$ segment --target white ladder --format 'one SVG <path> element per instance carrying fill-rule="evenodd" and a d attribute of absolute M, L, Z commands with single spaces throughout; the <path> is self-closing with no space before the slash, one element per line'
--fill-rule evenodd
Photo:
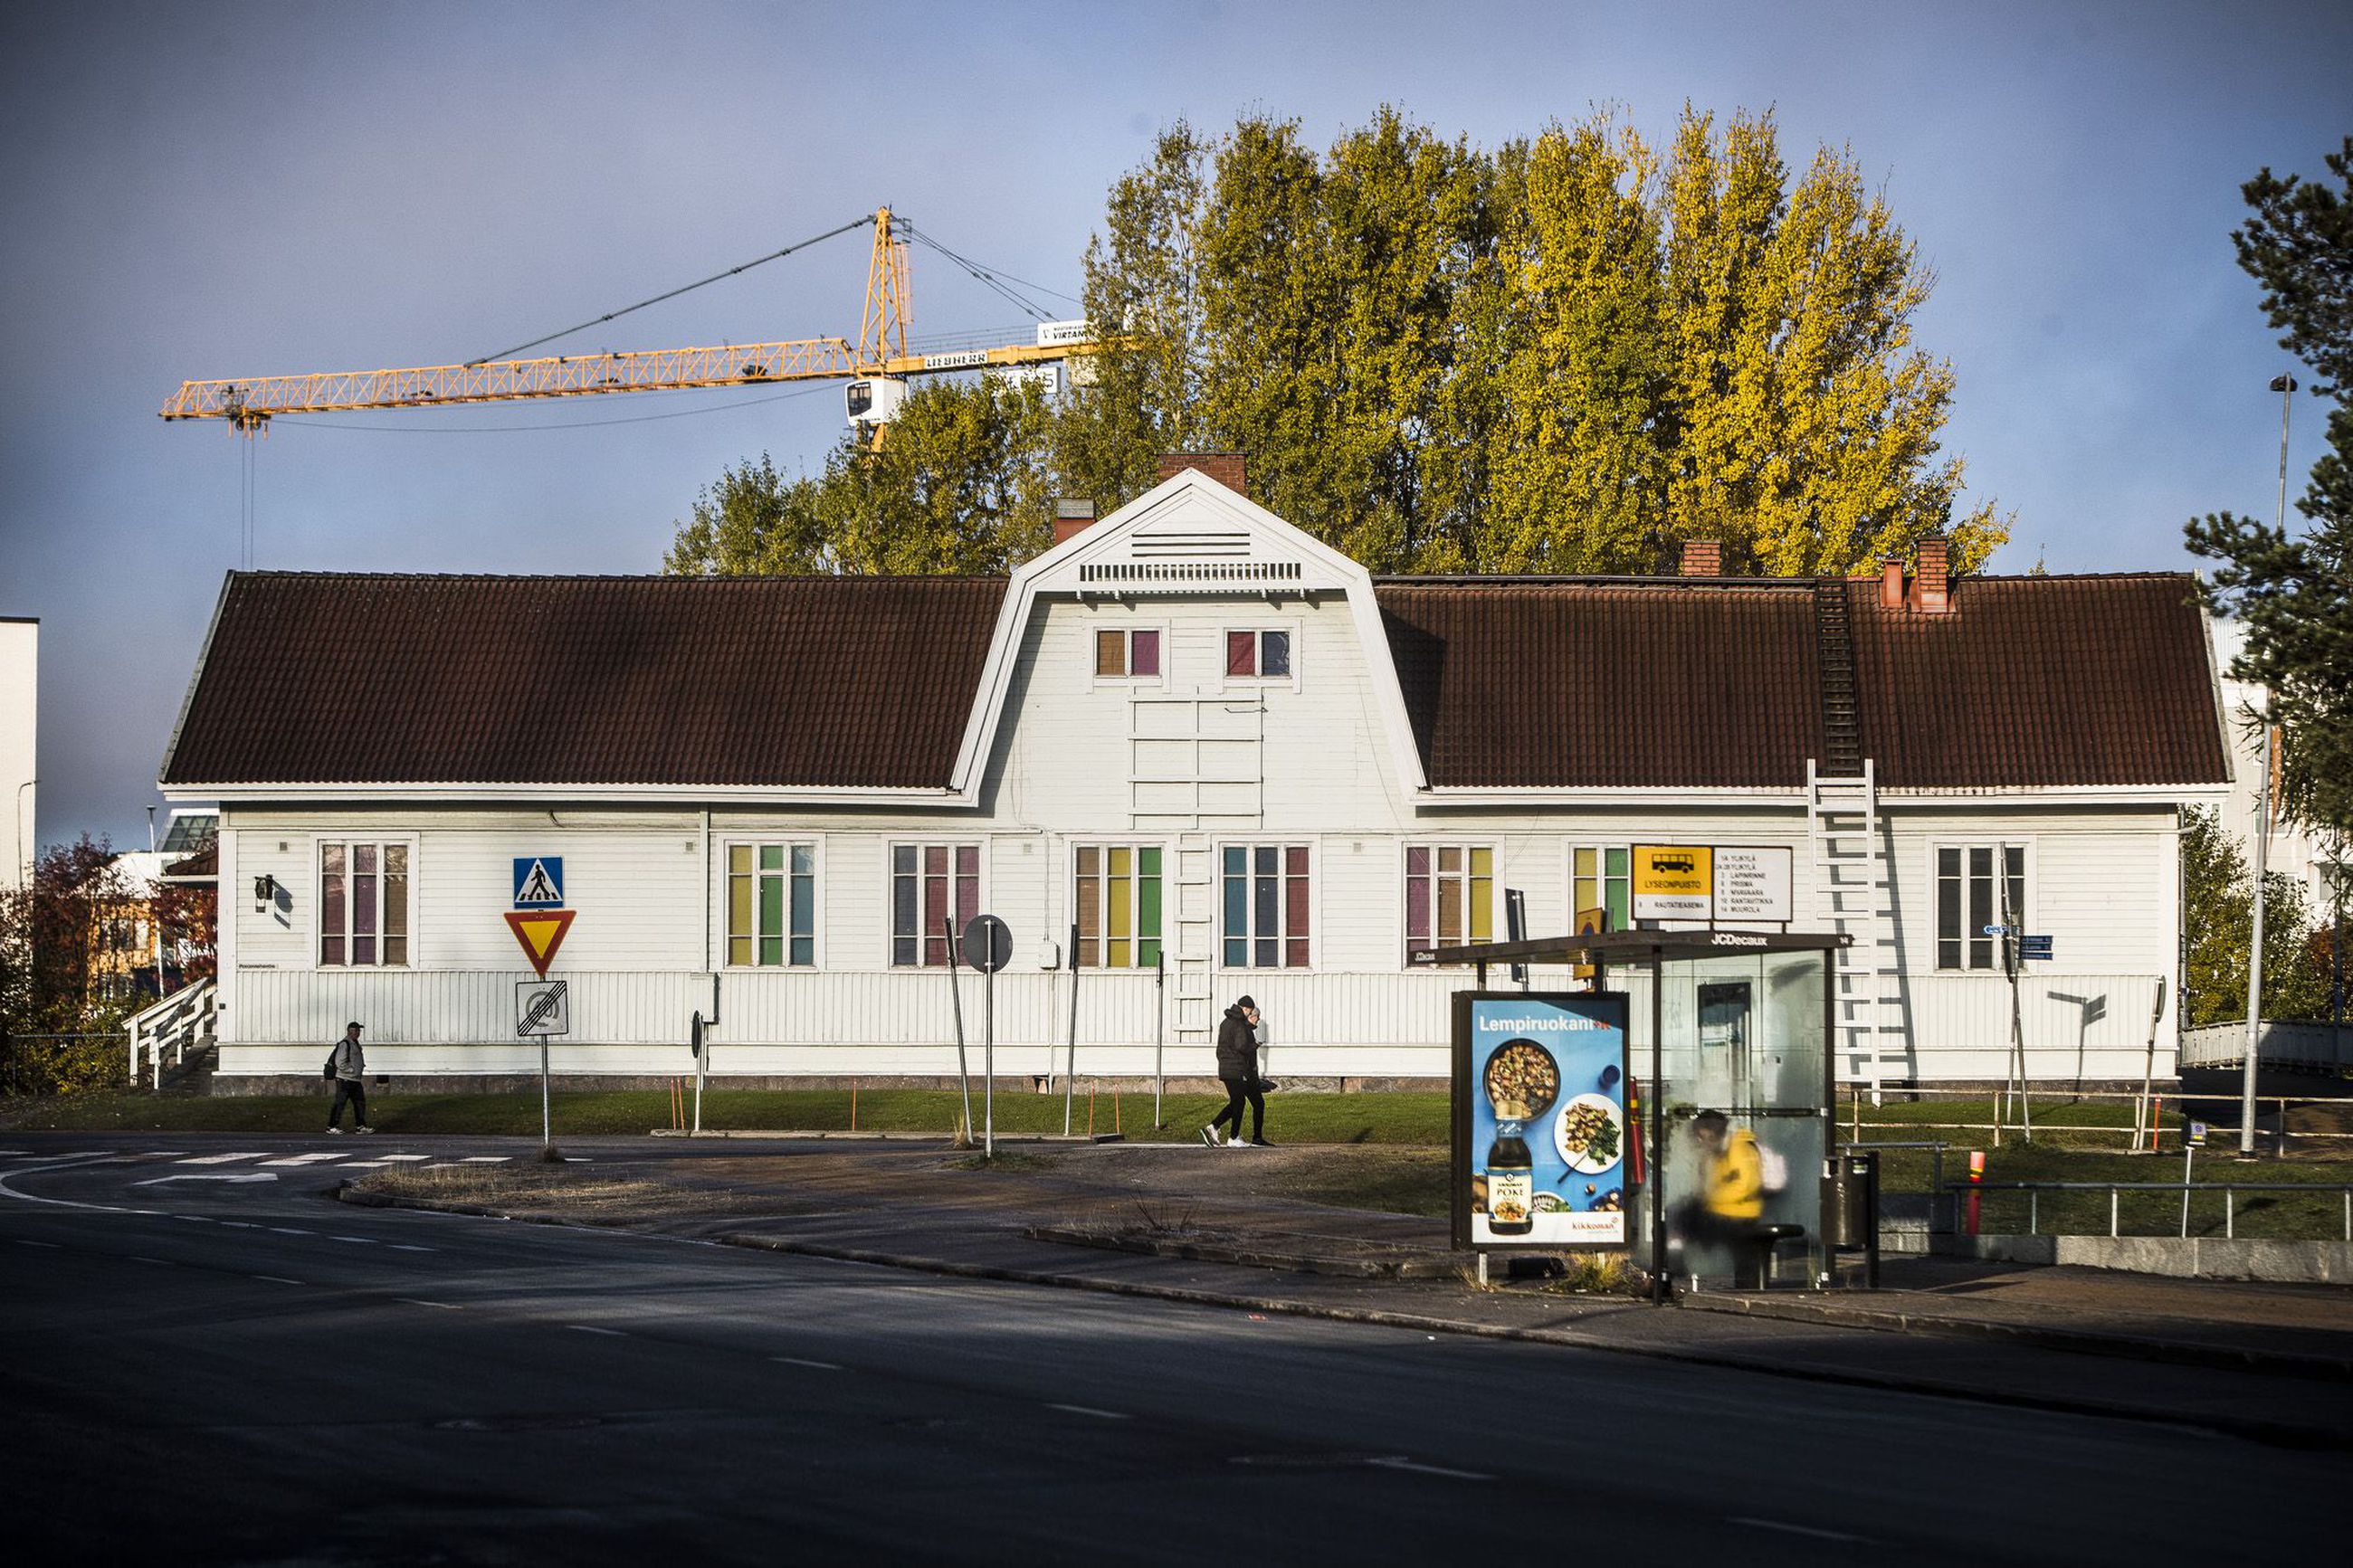
<path fill-rule="evenodd" d="M 1807 772 L 1810 849 L 1822 912 L 1832 931 L 1852 937 L 1852 945 L 1832 957 L 1833 1049 L 1843 1079 L 1868 1088 L 1875 1105 L 1892 1066 L 1895 1076 L 1912 1077 L 1911 1044 L 1902 1005 L 1900 960 L 1894 923 L 1893 876 L 1881 834 L 1873 762 L 1866 757 L 1857 776 L 1825 776 L 1810 758 Z"/>

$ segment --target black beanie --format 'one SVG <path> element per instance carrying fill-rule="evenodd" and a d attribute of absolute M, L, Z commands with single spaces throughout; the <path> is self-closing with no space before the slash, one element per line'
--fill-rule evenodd
<path fill-rule="evenodd" d="M 1235 1004 L 1236 1008 L 1250 1009 L 1256 1007 L 1254 1000 L 1250 996 L 1246 994 L 1240 997 Z"/>

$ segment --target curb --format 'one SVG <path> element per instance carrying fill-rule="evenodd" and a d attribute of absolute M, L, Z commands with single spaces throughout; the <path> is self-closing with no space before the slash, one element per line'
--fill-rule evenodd
<path fill-rule="evenodd" d="M 1532 1342 L 1880 1391 L 1926 1395 L 2004 1406 L 2211 1430 L 2274 1447 L 2326 1451 L 2353 1450 L 2353 1427 L 2320 1427 L 2224 1415 L 2165 1412 L 2117 1402 L 2015 1393 L 1879 1373 L 1788 1367 L 1733 1353 L 1610 1342 L 1567 1330 L 1475 1323 L 1425 1314 L 1262 1298 L 1191 1287 L 1162 1285 L 913 1256 L 741 1233 L 728 1233 L 697 1238 L 708 1243 L 955 1278 L 1094 1291 L 1099 1293 L 1480 1338 Z M 433 1204 L 343 1188 L 332 1191 L 336 1199 L 366 1206 L 459 1214 L 520 1223 L 646 1234 L 631 1224 L 512 1213 L 479 1205 Z"/>
<path fill-rule="evenodd" d="M 1683 1297 L 1677 1304 L 1688 1310 L 1862 1330 L 1992 1342 L 2176 1364 L 2338 1381 L 2353 1381 L 2353 1359 L 2218 1346 L 2183 1341 L 2137 1337 L 2075 1329 L 2010 1323 L 1826 1303 L 1764 1300 L 1746 1296 L 1718 1294 Z"/>
<path fill-rule="evenodd" d="M 649 1130 L 648 1137 L 680 1140 L 741 1139 L 782 1141 L 900 1142 L 955 1146 L 952 1133 L 876 1131 L 706 1130 L 700 1131 L 657 1128 Z M 1099 1145 L 1125 1142 L 1124 1133 L 1103 1134 L 998 1134 L 995 1141 L 998 1143 Z"/>
<path fill-rule="evenodd" d="M 1388 1257 L 1328 1257 L 1249 1247 L 1219 1241 L 1147 1237 L 1062 1226 L 1031 1226 L 1021 1232 L 1029 1239 L 1133 1254 L 1229 1264 L 1355 1279 L 1441 1280 L 1457 1278 L 1470 1261 L 1469 1255 L 1398 1254 Z"/>

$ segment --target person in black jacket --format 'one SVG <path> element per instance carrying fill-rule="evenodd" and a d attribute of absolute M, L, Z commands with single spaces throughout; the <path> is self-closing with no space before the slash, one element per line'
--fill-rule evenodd
<path fill-rule="evenodd" d="M 1244 994 L 1226 1010 L 1219 1029 L 1216 1046 L 1219 1076 L 1228 1094 L 1228 1103 L 1211 1122 L 1200 1130 L 1201 1140 L 1208 1146 L 1251 1144 L 1267 1146 L 1263 1137 L 1264 1099 L 1258 1073 L 1257 1027 L 1261 1016 L 1252 998 Z M 1246 1142 L 1241 1136 L 1243 1106 L 1247 1102 L 1252 1110 L 1252 1136 Z M 1220 1128 L 1230 1121 L 1231 1134 L 1221 1134 Z"/>

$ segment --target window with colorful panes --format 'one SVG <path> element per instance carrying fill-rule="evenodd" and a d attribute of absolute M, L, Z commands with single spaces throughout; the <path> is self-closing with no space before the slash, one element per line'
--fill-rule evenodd
<path fill-rule="evenodd" d="M 811 843 L 733 843 L 727 848 L 727 963 L 732 966 L 813 966 L 815 963 L 815 846 Z"/>
<path fill-rule="evenodd" d="M 1493 850 L 1487 847 L 1411 845 L 1406 850 L 1406 928 L 1408 952 L 1493 940 Z"/>
<path fill-rule="evenodd" d="M 900 844 L 892 846 L 892 966 L 945 966 L 950 961 L 948 926 L 958 931 L 979 913 L 981 849 L 978 844 Z"/>
<path fill-rule="evenodd" d="M 1161 962 L 1163 851 L 1161 847 L 1083 845 L 1074 847 L 1074 910 L 1078 934 L 1078 963 L 1081 967 L 1116 968 L 1154 968 Z"/>
<path fill-rule="evenodd" d="M 1623 846 L 1580 846 L 1570 848 L 1570 917 L 1573 922 L 1588 910 L 1597 909 L 1607 910 L 1609 931 L 1631 930 L 1630 850 Z"/>
<path fill-rule="evenodd" d="M 1310 964 L 1310 862 L 1306 846 L 1225 846 L 1222 850 L 1223 965 L 1229 968 L 1297 968 Z"/>

